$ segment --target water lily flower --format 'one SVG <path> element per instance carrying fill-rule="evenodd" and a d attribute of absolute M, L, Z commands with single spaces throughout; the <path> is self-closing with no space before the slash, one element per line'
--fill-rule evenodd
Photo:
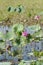
<path fill-rule="evenodd" d="M 27 36 L 28 34 L 25 30 L 23 33 L 22 31 L 22 36 Z"/>
<path fill-rule="evenodd" d="M 35 20 L 39 20 L 40 16 L 36 15 L 34 18 Z"/>

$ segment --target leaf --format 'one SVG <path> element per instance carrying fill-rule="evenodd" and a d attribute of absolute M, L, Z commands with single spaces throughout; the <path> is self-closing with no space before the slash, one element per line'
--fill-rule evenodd
<path fill-rule="evenodd" d="M 0 62 L 0 65 L 11 65 L 11 63 L 9 62 Z"/>
<path fill-rule="evenodd" d="M 28 33 L 33 34 L 42 28 L 40 26 L 39 24 L 35 25 L 29 26 L 28 27 L 27 29 Z"/>
<path fill-rule="evenodd" d="M 43 39 L 43 31 L 41 30 L 33 34 L 33 37 L 40 37 L 41 38 L 42 37 Z"/>
<path fill-rule="evenodd" d="M 4 42 L 0 42 L 0 47 L 1 49 L 5 49 L 5 43 Z"/>
<path fill-rule="evenodd" d="M 0 38 L 0 43 L 3 42 L 5 42 L 1 39 Z"/>
<path fill-rule="evenodd" d="M 26 65 L 26 64 L 23 59 L 18 65 Z"/>
<path fill-rule="evenodd" d="M 24 28 L 22 24 L 19 24 L 17 30 L 18 32 L 22 32 Z"/>
<path fill-rule="evenodd" d="M 41 62 L 37 61 L 36 64 L 37 65 L 41 65 Z"/>
<path fill-rule="evenodd" d="M 7 32 L 4 36 L 4 40 L 6 40 L 6 39 L 10 40 L 14 39 L 14 33 L 12 29 L 10 30 L 12 31 Z"/>
<path fill-rule="evenodd" d="M 24 28 L 22 24 L 16 24 L 12 27 L 14 31 L 15 32 L 22 32 Z"/>
<path fill-rule="evenodd" d="M 4 35 L 1 31 L 0 33 L 0 39 L 3 39 L 4 37 Z"/>
<path fill-rule="evenodd" d="M 18 37 L 15 41 L 17 45 L 18 44 L 19 46 L 20 42 L 20 39 Z"/>
<path fill-rule="evenodd" d="M 25 46 L 23 45 L 27 43 L 26 37 L 22 36 L 21 36 L 20 40 L 22 45 Z"/>
<path fill-rule="evenodd" d="M 15 26 L 14 24 L 12 28 L 15 33 L 17 30 L 18 24 L 15 24 Z"/>

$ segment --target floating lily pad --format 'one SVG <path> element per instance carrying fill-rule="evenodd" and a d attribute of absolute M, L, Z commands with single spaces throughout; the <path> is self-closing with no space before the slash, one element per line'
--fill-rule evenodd
<path fill-rule="evenodd" d="M 0 65 L 11 65 L 11 63 L 9 62 L 0 62 Z"/>
<path fill-rule="evenodd" d="M 24 28 L 22 24 L 16 24 L 13 26 L 14 32 L 22 32 Z"/>
<path fill-rule="evenodd" d="M 31 34 L 35 33 L 36 32 L 41 29 L 40 25 L 38 24 L 36 25 L 28 26 L 28 27 L 27 31 Z"/>
<path fill-rule="evenodd" d="M 1 31 L 0 34 L 0 39 L 1 39 L 5 38 L 3 37 L 4 35 Z"/>
<path fill-rule="evenodd" d="M 34 37 L 40 37 L 41 38 L 42 37 L 43 39 L 43 31 L 41 30 L 33 34 Z"/>
<path fill-rule="evenodd" d="M 11 31 L 7 33 L 6 34 L 4 37 L 4 39 L 12 40 L 14 37 L 14 33 L 15 32 Z"/>

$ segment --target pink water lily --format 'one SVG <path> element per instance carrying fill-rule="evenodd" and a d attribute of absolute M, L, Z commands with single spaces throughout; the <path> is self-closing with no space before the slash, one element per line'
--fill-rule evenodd
<path fill-rule="evenodd" d="M 35 20 L 39 20 L 40 16 L 36 15 L 34 18 Z"/>
<path fill-rule="evenodd" d="M 28 34 L 25 30 L 23 33 L 22 31 L 22 36 L 27 36 Z"/>

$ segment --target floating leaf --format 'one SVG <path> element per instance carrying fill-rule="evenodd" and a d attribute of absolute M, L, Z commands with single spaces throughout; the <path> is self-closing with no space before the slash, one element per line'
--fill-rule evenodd
<path fill-rule="evenodd" d="M 24 28 L 23 25 L 19 24 L 17 30 L 18 32 L 22 32 Z"/>
<path fill-rule="evenodd" d="M 7 32 L 4 36 L 4 40 L 9 39 L 7 40 L 12 40 L 14 37 L 14 33 L 12 29 L 10 30 L 12 31 Z"/>
<path fill-rule="evenodd" d="M 18 44 L 19 46 L 20 42 L 20 39 L 18 37 L 15 41 L 17 45 Z"/>
<path fill-rule="evenodd" d="M 1 38 L 0 41 L 0 42 L 4 42 Z"/>
<path fill-rule="evenodd" d="M 38 37 L 41 38 L 42 37 L 43 39 L 43 31 L 41 30 L 33 34 L 34 37 Z"/>
<path fill-rule="evenodd" d="M 5 38 L 2 36 L 4 36 L 2 32 L 0 32 L 0 39 L 1 39 Z"/>
<path fill-rule="evenodd" d="M 38 24 L 36 25 L 28 26 L 27 30 L 28 32 L 28 33 L 32 34 L 36 32 L 41 29 L 40 25 Z"/>
<path fill-rule="evenodd" d="M 23 59 L 18 65 L 27 65 L 24 61 Z"/>
<path fill-rule="evenodd" d="M 11 63 L 9 62 L 0 62 L 0 65 L 11 65 Z"/>
<path fill-rule="evenodd" d="M 1 49 L 5 49 L 5 43 L 4 42 L 0 42 L 0 47 Z"/>
<path fill-rule="evenodd" d="M 41 65 L 41 62 L 37 61 L 36 64 L 37 65 Z"/>
<path fill-rule="evenodd" d="M 14 32 L 22 32 L 24 28 L 22 24 L 16 24 L 13 26 Z"/>

